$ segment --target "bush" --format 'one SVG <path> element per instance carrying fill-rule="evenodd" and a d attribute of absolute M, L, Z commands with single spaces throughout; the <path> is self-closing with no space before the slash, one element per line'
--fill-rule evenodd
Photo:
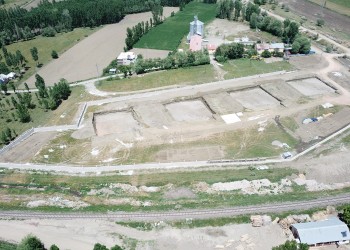
<path fill-rule="evenodd" d="M 49 37 L 53 37 L 55 36 L 57 32 L 56 31 L 52 26 L 49 26 L 43 29 L 42 30 L 42 36 Z"/>
<path fill-rule="evenodd" d="M 54 49 L 51 53 L 51 57 L 54 59 L 57 59 L 58 58 L 58 54 Z"/>
<path fill-rule="evenodd" d="M 266 50 L 264 50 L 261 55 L 263 58 L 270 58 L 271 56 L 271 55 L 270 51 Z"/>
<path fill-rule="evenodd" d="M 317 26 L 322 27 L 325 23 L 326 22 L 322 19 L 317 19 L 316 24 Z"/>

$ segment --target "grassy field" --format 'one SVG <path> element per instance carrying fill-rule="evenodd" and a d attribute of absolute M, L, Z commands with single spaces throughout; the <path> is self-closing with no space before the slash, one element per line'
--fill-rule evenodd
<path fill-rule="evenodd" d="M 183 68 L 166 71 L 154 72 L 146 74 L 142 76 L 137 76 L 125 79 L 119 80 L 106 80 L 102 81 L 97 84 L 97 88 L 104 91 L 117 91 L 121 92 L 128 91 L 134 91 L 155 88 L 164 87 L 172 85 L 191 85 L 198 84 L 215 81 L 215 73 L 212 65 L 204 65 L 200 66 L 186 68 Z"/>
<path fill-rule="evenodd" d="M 350 16 L 350 1 L 348 0 L 328 0 L 325 7 L 341 14 Z M 325 0 L 307 0 L 309 1 L 317 4 L 321 6 L 323 6 L 325 2 Z"/>
<path fill-rule="evenodd" d="M 37 47 L 38 51 L 39 60 L 38 61 L 44 65 L 48 64 L 52 59 L 51 54 L 52 50 L 56 50 L 59 55 L 63 53 L 70 48 L 86 37 L 95 32 L 98 28 L 93 29 L 87 28 L 77 28 L 72 31 L 65 33 L 60 33 L 53 37 L 45 37 L 39 36 L 31 40 L 14 43 L 5 47 L 9 52 L 14 53 L 19 50 L 28 61 L 27 66 L 31 68 L 27 71 L 19 82 L 23 82 L 27 79 L 37 71 L 36 62 L 32 58 L 30 51 L 31 47 Z"/>
<path fill-rule="evenodd" d="M 227 71 L 228 73 L 224 75 L 225 79 L 228 79 L 242 77 L 259 74 L 268 73 L 276 71 L 280 71 L 284 70 L 289 71 L 293 69 L 292 65 L 285 61 L 269 63 L 265 63 L 264 61 L 259 61 L 247 59 L 239 59 L 237 60 L 231 60 L 223 64 L 223 70 Z"/>
<path fill-rule="evenodd" d="M 207 4 L 199 2 L 191 2 L 185 6 L 184 10 L 176 13 L 175 16 L 167 18 L 162 24 L 152 29 L 137 42 L 134 47 L 137 48 L 147 48 L 165 50 L 170 50 L 172 51 L 176 49 L 180 43 L 181 39 L 189 32 L 189 24 L 193 19 L 196 14 L 202 22 L 206 23 L 214 19 L 216 14 L 216 4 Z"/>

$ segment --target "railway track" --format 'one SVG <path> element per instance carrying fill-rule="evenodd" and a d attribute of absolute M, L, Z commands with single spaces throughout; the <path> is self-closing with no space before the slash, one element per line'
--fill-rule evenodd
<path fill-rule="evenodd" d="M 206 209 L 159 212 L 119 212 L 97 213 L 83 213 L 79 212 L 75 213 L 74 212 L 64 213 L 41 212 L 27 211 L 0 211 L 0 218 L 5 219 L 104 219 L 122 221 L 132 220 L 137 221 L 178 220 L 192 218 L 192 219 L 211 218 L 253 214 L 270 213 L 276 213 L 290 211 L 306 210 L 313 208 L 324 207 L 328 205 L 338 205 L 350 203 L 350 194 L 337 195 L 339 196 L 321 198 L 307 201 L 287 202 L 237 207 L 212 209 Z"/>

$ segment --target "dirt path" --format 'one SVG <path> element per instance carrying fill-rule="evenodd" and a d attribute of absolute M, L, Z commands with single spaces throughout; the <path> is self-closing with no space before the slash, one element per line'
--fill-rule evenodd
<path fill-rule="evenodd" d="M 119 23 L 108 25 L 94 33 L 61 55 L 59 59 L 53 61 L 38 71 L 38 74 L 44 78 L 47 85 L 53 85 L 53 83 L 57 82 L 62 78 L 64 78 L 70 82 L 80 81 L 78 80 L 88 79 L 100 76 L 104 67 L 105 67 L 122 52 L 125 45 L 126 29 L 133 26 L 142 21 L 146 21 L 152 16 L 150 12 L 143 13 L 128 15 Z M 167 7 L 164 10 L 164 16 L 170 16 L 171 11 L 177 11 L 179 8 Z M 30 87 L 34 87 L 35 77 L 31 76 L 27 82 Z"/>

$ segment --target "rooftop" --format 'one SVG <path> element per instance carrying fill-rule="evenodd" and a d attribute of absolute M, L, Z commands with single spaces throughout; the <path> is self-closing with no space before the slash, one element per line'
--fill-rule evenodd
<path fill-rule="evenodd" d="M 346 224 L 335 217 L 330 219 L 322 221 L 314 222 L 303 223 L 293 224 L 292 227 L 297 230 L 299 237 L 301 243 L 305 243 L 311 245 L 321 243 L 332 242 L 345 241 L 350 240 L 350 233 L 348 228 Z"/>

